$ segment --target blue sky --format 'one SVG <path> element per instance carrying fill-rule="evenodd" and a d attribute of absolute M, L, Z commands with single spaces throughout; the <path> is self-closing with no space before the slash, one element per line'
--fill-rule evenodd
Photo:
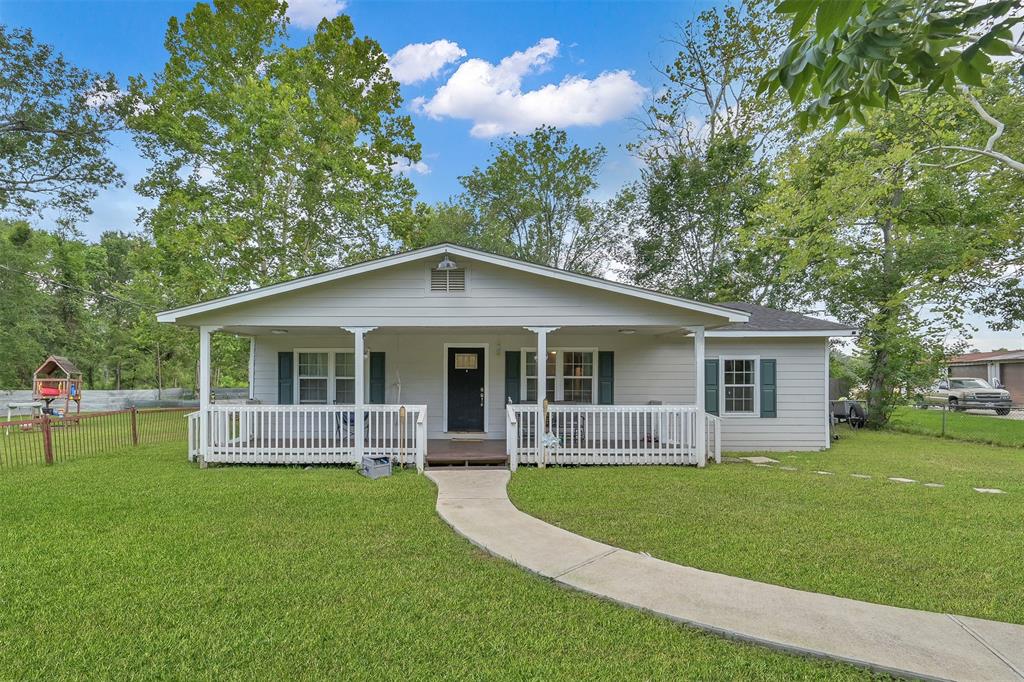
<path fill-rule="evenodd" d="M 669 62 L 676 52 L 668 41 L 676 26 L 715 2 L 392 2 L 359 0 L 295 0 L 291 4 L 292 30 L 296 40 L 304 39 L 319 18 L 343 11 L 352 17 L 358 34 L 375 38 L 392 58 L 424 152 L 421 166 L 407 170 L 424 201 L 444 200 L 459 190 L 458 177 L 487 162 L 495 136 L 512 129 L 528 131 L 541 122 L 567 127 L 574 141 L 584 145 L 604 144 L 609 153 L 601 178 L 600 198 L 607 197 L 638 174 L 638 166 L 624 147 L 637 136 L 636 117 L 659 84 L 657 68 Z M 196 3 L 159 0 L 0 0 L 0 23 L 32 29 L 38 40 L 52 44 L 74 63 L 100 72 L 112 71 L 124 84 L 130 74 L 150 75 L 161 68 L 167 56 L 162 45 L 168 17 L 185 15 Z M 127 180 L 125 188 L 105 190 L 94 204 L 94 216 L 82 227 L 87 236 L 96 237 L 105 229 L 134 230 L 140 200 L 131 188 L 146 171 L 128 135 L 117 136 L 112 155 Z M 972 343 L 982 349 L 1023 346 L 1021 333 L 989 331 L 980 317 L 970 321 L 981 328 Z"/>
<path fill-rule="evenodd" d="M 449 93 L 445 107 L 429 102 L 462 65 L 467 68 L 460 75 L 494 66 L 517 52 L 529 63 L 522 71 L 518 89 L 525 112 L 509 114 L 498 134 L 512 124 L 527 132 L 540 122 L 565 123 L 575 142 L 585 145 L 604 144 L 609 153 L 601 180 L 601 195 L 610 195 L 637 174 L 637 165 L 623 147 L 638 134 L 633 117 L 640 113 L 646 96 L 658 86 L 656 66 L 665 64 L 675 54 L 665 39 L 672 36 L 674 24 L 688 19 L 709 3 L 513 2 L 377 2 L 362 0 L 293 0 L 292 31 L 300 41 L 318 17 L 342 10 L 352 17 L 358 33 L 376 39 L 390 56 L 413 44 L 411 64 L 425 61 L 414 47 L 439 44 L 454 60 L 441 66 L 435 76 L 402 85 L 407 111 L 412 117 L 423 149 L 423 164 L 408 172 L 424 201 L 444 200 L 459 190 L 458 177 L 486 162 L 497 135 L 475 129 L 480 97 L 486 97 L 486 83 L 464 78 L 459 92 Z M 132 74 L 150 75 L 161 68 L 166 57 L 162 42 L 169 16 L 185 16 L 195 2 L 162 1 L 96 1 L 0 0 L 0 22 L 32 29 L 38 40 L 54 45 L 74 63 L 101 72 L 111 71 L 123 82 Z M 82 228 L 92 238 L 106 229 L 133 229 L 139 200 L 131 187 L 146 171 L 128 136 L 119 136 L 112 154 L 127 179 L 125 188 L 105 191 L 94 206 L 94 215 Z M 557 91 L 532 106 L 552 104 L 595 110 L 591 121 L 541 120 L 527 114 L 540 89 L 556 87 L 571 78 L 581 92 Z M 422 97 L 431 113 L 416 107 L 416 99 Z"/>

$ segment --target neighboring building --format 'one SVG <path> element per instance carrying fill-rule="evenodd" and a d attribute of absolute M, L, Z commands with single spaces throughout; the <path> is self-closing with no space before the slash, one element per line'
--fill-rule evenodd
<path fill-rule="evenodd" d="M 158 314 L 159 321 L 200 329 L 201 411 L 192 417 L 191 452 L 210 461 L 255 462 L 357 462 L 364 453 L 403 454 L 410 448 L 421 466 L 456 440 L 512 459 L 508 463 L 703 463 L 723 450 L 815 450 L 829 447 L 828 370 L 829 337 L 854 335 L 849 326 L 745 303 L 707 304 L 445 243 Z M 210 335 L 216 331 L 250 337 L 250 406 L 211 405 L 208 391 Z M 545 428 L 538 426 L 545 396 L 550 408 Z"/>
<path fill-rule="evenodd" d="M 1024 405 L 1024 350 L 1004 351 L 973 353 L 952 357 L 949 361 L 949 376 L 954 377 L 969 377 L 985 379 L 990 382 L 997 380 L 1011 394 L 1014 405 Z"/>

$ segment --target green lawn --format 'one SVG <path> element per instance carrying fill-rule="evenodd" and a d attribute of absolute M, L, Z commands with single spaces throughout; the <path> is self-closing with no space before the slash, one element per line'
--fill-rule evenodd
<path fill-rule="evenodd" d="M 1016 420 L 963 412 L 945 411 L 945 437 L 965 441 L 1017 447 L 1024 447 L 1024 420 Z M 891 428 L 904 432 L 938 436 L 943 433 L 943 410 L 935 409 L 922 410 L 910 407 L 902 407 L 895 411 L 890 422 Z"/>
<path fill-rule="evenodd" d="M 478 551 L 444 525 L 434 512 L 435 490 L 427 478 L 406 471 L 386 480 L 366 481 L 350 469 L 228 467 L 200 470 L 184 461 L 184 444 L 141 447 L 54 465 L 0 470 L 0 679 L 122 678 L 363 679 L 863 679 L 862 671 L 731 642 L 561 588 Z M 730 467 L 703 472 L 686 470 L 680 478 L 718 480 Z M 517 491 L 531 488 L 543 478 L 531 472 L 517 478 Z M 549 470 L 550 481 L 573 482 L 577 472 Z M 755 472 L 766 479 L 780 472 Z"/>
<path fill-rule="evenodd" d="M 843 438 L 828 452 L 773 454 L 782 464 L 771 467 L 724 463 L 703 469 L 662 467 L 520 469 L 511 486 L 512 500 L 525 511 L 592 538 L 690 566 L 803 589 L 888 604 L 1024 623 L 1024 451 L 888 432 L 853 432 L 842 428 Z M 1000 488 L 1008 494 L 979 494 L 972 487 Z M 920 480 L 916 485 L 892 482 L 888 476 Z M 945 484 L 944 488 L 924 488 L 925 481 Z M 850 473 L 871 474 L 872 479 L 851 478 Z"/>

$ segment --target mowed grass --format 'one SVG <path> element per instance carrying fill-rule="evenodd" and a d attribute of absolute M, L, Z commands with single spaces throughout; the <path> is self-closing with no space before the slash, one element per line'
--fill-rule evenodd
<path fill-rule="evenodd" d="M 800 658 L 726 640 L 567 590 L 479 552 L 449 529 L 434 513 L 435 489 L 426 477 L 404 471 L 387 480 L 368 481 L 350 469 L 229 467 L 202 470 L 184 461 L 184 444 L 142 447 L 46 467 L 25 467 L 0 474 L 0 679 L 133 678 L 204 679 L 285 679 L 850 679 L 867 675 L 849 667 Z M 552 480 L 571 482 L 570 472 L 550 471 Z"/>
<path fill-rule="evenodd" d="M 986 415 L 952 411 L 945 411 L 945 437 L 957 440 L 1024 448 L 1024 420 L 1009 419 Z M 890 420 L 890 427 L 903 432 L 939 436 L 943 433 L 943 410 L 933 408 L 925 410 L 909 407 L 901 407 L 896 409 Z"/>
<path fill-rule="evenodd" d="M 704 469 L 663 467 L 521 469 L 513 478 L 511 492 L 514 503 L 525 511 L 592 538 L 685 565 L 766 582 L 879 603 L 1024 623 L 1024 451 L 888 432 L 853 432 L 842 428 L 843 437 L 827 452 L 769 454 L 782 462 L 772 467 L 725 463 Z M 973 487 L 1000 488 L 1008 494 L 980 494 Z M 916 479 L 916 485 L 891 482 L 888 477 Z M 945 488 L 926 488 L 924 482 L 943 483 Z M 850 473 L 871 475 L 870 479 L 851 478 Z"/>

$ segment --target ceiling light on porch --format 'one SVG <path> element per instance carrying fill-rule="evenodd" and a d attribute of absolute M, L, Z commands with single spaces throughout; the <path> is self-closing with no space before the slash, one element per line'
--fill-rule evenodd
<path fill-rule="evenodd" d="M 625 329 L 620 329 L 617 331 L 621 334 L 626 334 L 628 335 L 637 333 L 635 329 L 627 328 L 623 328 Z"/>
<path fill-rule="evenodd" d="M 270 334 L 277 335 L 284 335 L 288 333 L 288 331 L 284 329 L 272 329 Z"/>
<path fill-rule="evenodd" d="M 458 268 L 457 264 L 453 260 L 452 261 L 446 253 L 444 257 L 437 266 L 437 270 L 454 270 Z"/>

